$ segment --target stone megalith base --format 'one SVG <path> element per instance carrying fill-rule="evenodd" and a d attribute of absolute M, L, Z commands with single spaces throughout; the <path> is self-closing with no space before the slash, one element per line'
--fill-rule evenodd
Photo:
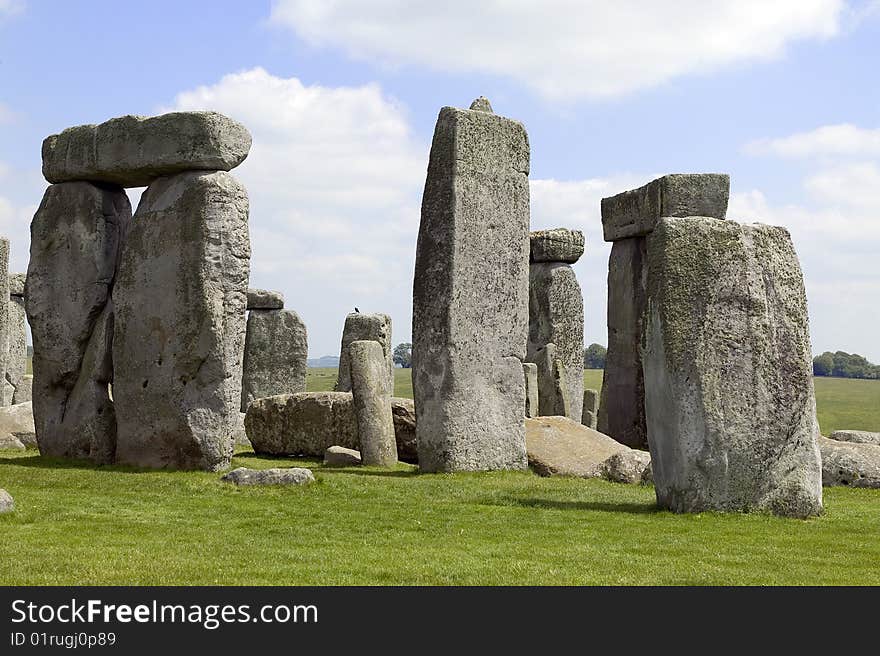
<path fill-rule="evenodd" d="M 308 347 L 306 326 L 295 312 L 288 310 L 250 310 L 247 321 L 243 362 L 241 412 L 246 412 L 248 406 L 253 400 L 278 394 L 304 392 L 306 387 Z"/>
<path fill-rule="evenodd" d="M 33 409 L 37 440 L 41 454 L 55 457 L 88 458 L 100 463 L 112 463 L 116 442 L 116 424 L 108 387 L 112 379 L 111 349 L 114 316 L 110 295 L 122 246 L 131 218 L 131 206 L 122 188 L 79 182 L 53 184 L 48 188 L 31 224 L 31 247 L 25 294 L 25 306 L 33 338 Z"/>
<path fill-rule="evenodd" d="M 155 180 L 143 194 L 124 250 L 113 295 L 116 317 L 113 350 L 115 374 L 114 387 L 118 425 L 117 462 L 144 467 L 217 470 L 228 466 L 233 449 L 235 427 L 241 403 L 241 360 L 244 350 L 246 298 L 249 273 L 248 200 L 246 190 L 230 173 L 218 172 L 188 172 Z"/>
<path fill-rule="evenodd" d="M 391 395 L 387 387 L 386 368 L 382 346 L 375 341 L 361 340 L 352 342 L 349 349 L 350 359 L 353 403 L 358 429 L 361 455 L 363 464 L 387 467 L 396 465 L 398 458 L 391 404 Z"/>
<path fill-rule="evenodd" d="M 648 303 L 644 356 L 647 425 L 658 505 L 676 512 L 725 511 L 769 511 L 783 516 L 808 517 L 822 512 L 821 472 L 806 299 L 800 266 L 787 230 L 763 225 L 743 225 L 710 217 L 662 219 L 648 239 Z"/>
<path fill-rule="evenodd" d="M 529 196 L 529 147 L 526 132 L 521 123 L 493 114 L 482 101 L 472 111 L 445 107 L 440 111 L 433 138 L 423 199 L 415 265 L 413 311 L 413 382 L 420 470 L 427 472 L 527 468 L 524 421 L 525 389 L 522 362 L 525 358 L 528 324 Z"/>
<path fill-rule="evenodd" d="M 391 319 L 388 315 L 379 313 L 363 313 L 355 312 L 347 315 L 343 330 L 337 381 L 334 391 L 343 392 L 350 392 L 352 388 L 350 365 L 350 346 L 352 342 L 365 340 L 376 341 L 382 347 L 386 370 L 386 378 L 389 394 L 393 394 L 394 388 L 394 372 Z"/>

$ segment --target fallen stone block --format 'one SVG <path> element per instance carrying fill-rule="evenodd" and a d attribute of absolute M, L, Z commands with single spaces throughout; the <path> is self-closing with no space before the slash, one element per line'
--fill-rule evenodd
<path fill-rule="evenodd" d="M 33 412 L 31 403 L 28 402 L 0 408 L 0 445 L 9 444 L 0 448 L 37 448 L 37 443 Z M 22 446 L 17 446 L 16 443 Z"/>
<path fill-rule="evenodd" d="M 840 441 L 857 443 L 880 445 L 880 432 L 874 432 L 851 430 L 840 430 L 831 432 L 830 439 Z"/>
<path fill-rule="evenodd" d="M 880 445 L 869 443 L 848 442 L 829 439 L 819 436 L 819 441 L 822 463 L 822 485 L 827 486 L 846 486 L 864 488 L 880 488 Z"/>
<path fill-rule="evenodd" d="M 323 463 L 326 466 L 337 467 L 358 466 L 363 464 L 361 454 L 358 450 L 337 446 L 331 446 L 325 451 Z"/>
<path fill-rule="evenodd" d="M 4 489 L 0 489 L 0 513 L 10 512 L 14 510 L 14 500 L 12 496 Z"/>
<path fill-rule="evenodd" d="M 628 484 L 641 484 L 645 479 L 646 471 L 651 461 L 649 452 L 633 449 L 628 449 L 610 456 L 603 464 L 602 473 L 603 477 L 612 482 Z"/>
<path fill-rule="evenodd" d="M 234 470 L 223 476 L 221 480 L 240 486 L 301 485 L 314 482 L 315 478 L 311 470 L 304 468 L 274 468 L 262 470 L 258 470 L 241 467 Z"/>

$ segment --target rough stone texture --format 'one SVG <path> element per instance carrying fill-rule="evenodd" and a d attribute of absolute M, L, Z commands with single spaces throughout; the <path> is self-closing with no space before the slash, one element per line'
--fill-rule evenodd
<path fill-rule="evenodd" d="M 118 423 L 117 460 L 122 463 L 157 468 L 218 470 L 228 466 L 232 451 L 235 425 L 241 402 L 242 355 L 244 351 L 246 293 L 249 273 L 248 200 L 245 188 L 227 172 L 191 172 L 156 180 L 143 194 L 127 240 L 113 294 L 117 320 L 113 348 L 115 372 L 114 391 Z"/>
<path fill-rule="evenodd" d="M 287 393 L 294 393 L 306 391 L 308 347 L 306 326 L 295 312 L 288 310 L 251 310 L 248 314 L 243 362 L 241 405 L 242 412 L 246 411 L 248 406 L 254 399 Z"/>
<path fill-rule="evenodd" d="M 26 446 L 17 438 L 10 435 L 0 435 L 0 450 L 4 449 L 9 450 L 25 450 Z"/>
<path fill-rule="evenodd" d="M 631 484 L 641 484 L 645 478 L 645 473 L 651 461 L 649 452 L 633 449 L 627 449 L 609 457 L 603 464 L 603 477 L 612 482 Z"/>
<path fill-rule="evenodd" d="M 440 112 L 434 134 L 423 197 L 414 276 L 413 328 L 413 385 L 416 409 L 420 469 L 426 472 L 472 470 L 522 469 L 527 466 L 524 432 L 525 385 L 521 363 L 525 358 L 528 324 L 529 143 L 524 127 L 518 122 L 486 112 L 444 107 Z"/>
<path fill-rule="evenodd" d="M 245 425 L 248 438 L 257 454 L 322 457 L 327 448 L 335 445 L 360 450 L 360 444 L 352 394 L 340 392 L 305 392 L 294 394 L 283 394 L 256 400 L 249 408 L 245 418 Z M 415 411 L 413 400 L 392 397 L 391 402 L 399 460 L 407 462 L 417 462 L 415 438 Z"/>
<path fill-rule="evenodd" d="M 834 440 L 847 442 L 880 445 L 880 433 L 876 432 L 861 431 L 855 430 L 839 430 L 831 433 L 830 439 Z"/>
<path fill-rule="evenodd" d="M 14 392 L 13 403 L 16 404 L 31 402 L 32 398 L 33 376 L 29 375 L 23 376 L 19 385 Z"/>
<path fill-rule="evenodd" d="M 529 328 L 526 361 L 538 363 L 538 352 L 549 343 L 555 344 L 557 357 L 562 361 L 567 416 L 576 421 L 581 421 L 583 400 L 584 350 L 583 342 L 584 324 L 583 296 L 573 269 L 568 264 L 552 263 L 532 263 L 529 269 Z M 545 398 L 539 391 L 539 406 L 544 414 L 560 414 L 552 402 L 545 406 Z M 539 366 L 539 390 L 551 390 L 551 381 L 542 380 L 544 370 Z"/>
<path fill-rule="evenodd" d="M 538 385 L 538 408 L 541 415 L 550 416 L 571 416 L 569 403 L 570 395 L 567 386 L 568 376 L 562 360 L 558 358 L 556 346 L 551 342 L 533 352 L 531 356 L 536 365 Z"/>
<path fill-rule="evenodd" d="M 27 368 L 27 321 L 23 296 L 11 295 L 8 304 L 7 312 L 8 324 L 8 342 L 6 372 L 6 381 L 12 389 L 11 404 L 21 403 L 30 399 L 30 389 L 25 389 L 27 385 L 24 381 Z"/>
<path fill-rule="evenodd" d="M 609 259 L 607 316 L 608 344 L 597 424 L 598 430 L 633 448 L 647 448 L 647 432 L 644 409 L 644 379 L 640 352 L 647 290 L 646 241 L 642 236 L 614 242 Z"/>
<path fill-rule="evenodd" d="M 539 416 L 538 368 L 535 363 L 523 362 L 523 368 L 526 391 L 525 417 L 535 417 Z"/>
<path fill-rule="evenodd" d="M 471 110 L 485 112 L 490 113 L 494 113 L 489 100 L 483 96 L 480 96 L 472 102 L 469 108 Z"/>
<path fill-rule="evenodd" d="M 562 228 L 530 232 L 530 262 L 534 263 L 541 262 L 552 262 L 574 264 L 583 255 L 585 244 L 584 236 L 581 231 Z"/>
<path fill-rule="evenodd" d="M 382 348 L 386 366 L 387 385 L 389 394 L 393 394 L 394 386 L 394 372 L 391 318 L 385 314 L 349 313 L 346 318 L 343 329 L 337 382 L 334 391 L 345 392 L 350 392 L 352 388 L 349 348 L 352 342 L 370 340 L 378 342 Z"/>
<path fill-rule="evenodd" d="M 362 457 L 360 452 L 356 450 L 338 446 L 332 446 L 325 450 L 323 464 L 326 466 L 338 467 L 357 466 L 362 464 Z"/>
<path fill-rule="evenodd" d="M 284 297 L 281 292 L 252 288 L 247 289 L 247 310 L 275 310 L 284 308 Z"/>
<path fill-rule="evenodd" d="M 251 136 L 243 125 L 217 112 L 176 112 L 153 117 L 125 116 L 112 119 L 98 125 L 83 125 L 67 129 L 44 140 L 42 150 L 44 177 L 50 182 L 86 181 L 116 184 L 126 187 L 147 186 L 160 177 L 195 170 L 231 170 L 245 160 L 251 145 Z"/>
<path fill-rule="evenodd" d="M 10 334 L 10 326 L 9 303 L 1 303 L 0 308 L 0 373 L 6 372 L 9 356 L 8 350 Z M 8 272 L 9 250 L 9 240 L 0 236 L 0 299 L 10 299 L 10 282 Z M 12 405 L 14 393 L 14 388 L 9 382 L 6 376 L 0 376 L 0 406 Z"/>
<path fill-rule="evenodd" d="M 233 442 L 234 446 L 251 447 L 251 444 L 247 437 L 244 423 L 245 413 L 239 412 L 236 418 L 234 418 L 233 437 Z"/>
<path fill-rule="evenodd" d="M 4 489 L 0 489 L 0 513 L 10 512 L 14 510 L 14 501 L 12 496 Z"/>
<path fill-rule="evenodd" d="M 273 468 L 262 470 L 258 470 L 240 467 L 224 475 L 221 480 L 241 486 L 260 485 L 301 485 L 310 483 L 315 481 L 314 474 L 307 468 Z"/>
<path fill-rule="evenodd" d="M 529 466 L 541 476 L 560 475 L 588 478 L 604 476 L 603 463 L 612 456 L 629 449 L 609 437 L 562 416 L 542 416 L 537 419 L 525 419 Z"/>
<path fill-rule="evenodd" d="M 17 296 L 22 297 L 24 296 L 25 283 L 26 279 L 26 273 L 18 272 L 20 273 L 10 273 L 8 277 L 9 281 L 9 293 L 11 297 Z"/>
<path fill-rule="evenodd" d="M 648 239 L 648 305 L 644 358 L 647 424 L 658 505 L 677 512 L 763 510 L 786 516 L 807 517 L 822 511 L 821 476 L 806 299 L 800 267 L 787 230 L 763 225 L 745 225 L 704 217 L 662 219 Z"/>
<path fill-rule="evenodd" d="M 353 402 L 363 463 L 365 465 L 388 467 L 398 462 L 393 419 L 391 408 L 391 394 L 387 382 L 387 370 L 382 346 L 377 342 L 369 340 L 359 340 L 351 343 L 349 347 Z"/>
<path fill-rule="evenodd" d="M 662 217 L 678 217 L 701 216 L 724 219 L 726 215 L 729 197 L 729 176 L 725 174 L 670 174 L 654 180 L 642 187 L 601 200 L 601 207 L 604 241 L 612 241 L 646 235 L 651 232 Z"/>
<path fill-rule="evenodd" d="M 130 204 L 123 190 L 117 187 L 100 187 L 84 181 L 50 185 L 31 223 L 30 258 L 26 282 L 25 307 L 33 338 L 33 409 L 37 438 L 42 455 L 57 457 L 86 458 L 102 463 L 112 462 L 116 439 L 114 407 L 107 387 L 112 381 L 111 346 L 114 316 L 110 293 L 116 273 L 119 256 L 131 218 Z"/>
<path fill-rule="evenodd" d="M 23 448 L 37 445 L 32 405 L 31 403 L 22 403 L 16 405 L 0 408 L 0 445 L 9 443 L 10 447 L 0 447 L 1 448 Z M 17 447 L 16 443 L 22 445 Z"/>
<path fill-rule="evenodd" d="M 822 463 L 822 482 L 824 486 L 845 486 L 871 488 L 880 488 L 880 445 L 866 443 L 844 442 L 825 438 L 820 436 L 819 441 Z"/>

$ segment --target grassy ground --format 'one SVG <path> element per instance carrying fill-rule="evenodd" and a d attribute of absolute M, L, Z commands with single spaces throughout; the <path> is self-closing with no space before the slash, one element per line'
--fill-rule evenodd
<path fill-rule="evenodd" d="M 238 453 L 232 466 L 270 467 L 303 464 L 313 469 L 319 482 L 303 488 L 239 489 L 221 482 L 219 475 L 200 472 L 156 472 L 53 461 L 34 454 L 0 451 L 0 484 L 16 498 L 16 511 L 0 516 L 0 584 L 776 584 L 880 584 L 880 490 L 825 489 L 826 515 L 809 521 L 786 520 L 764 515 L 704 514 L 679 516 L 656 511 L 652 487 L 618 485 L 598 480 L 540 478 L 528 473 L 418 475 L 406 464 L 393 471 L 325 468 L 317 461 L 260 458 L 247 451 Z M 877 403 L 867 410 L 862 404 L 876 400 L 880 383 L 862 387 L 858 381 L 817 381 L 820 410 L 832 422 L 876 421 Z M 309 389 L 332 389 L 336 371 L 312 370 Z M 409 371 L 397 370 L 396 394 L 410 396 Z M 601 371 L 585 372 L 590 388 L 601 384 Z"/>

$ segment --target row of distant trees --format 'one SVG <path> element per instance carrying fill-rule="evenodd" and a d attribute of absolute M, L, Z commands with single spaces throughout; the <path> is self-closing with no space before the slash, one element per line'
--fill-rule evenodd
<path fill-rule="evenodd" d="M 870 379 L 880 379 L 880 366 L 872 364 L 863 356 L 856 354 L 850 354 L 842 351 L 834 352 L 825 352 L 813 359 L 813 372 L 815 376 L 830 376 L 847 378 Z"/>

